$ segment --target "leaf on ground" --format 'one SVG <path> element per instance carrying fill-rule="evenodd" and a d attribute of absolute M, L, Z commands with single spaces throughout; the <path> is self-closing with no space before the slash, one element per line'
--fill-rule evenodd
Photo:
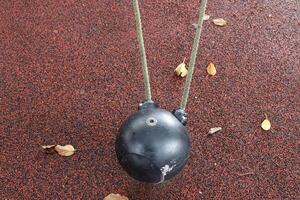
<path fill-rule="evenodd" d="M 42 145 L 43 150 L 44 149 L 48 149 L 53 148 L 57 145 Z"/>
<path fill-rule="evenodd" d="M 175 72 L 177 76 L 185 77 L 187 74 L 188 70 L 186 69 L 185 58 L 184 61 L 176 67 Z"/>
<path fill-rule="evenodd" d="M 206 14 L 205 13 L 203 20 L 209 20 L 210 18 L 210 16 Z"/>
<path fill-rule="evenodd" d="M 225 26 L 227 23 L 227 21 L 222 18 L 215 18 L 217 19 L 213 19 L 213 23 L 218 26 Z"/>
<path fill-rule="evenodd" d="M 54 154 L 56 152 L 54 148 L 55 148 L 56 145 L 42 145 L 42 149 L 43 148 L 45 153 L 50 154 Z"/>
<path fill-rule="evenodd" d="M 68 144 L 69 145 L 60 146 L 62 145 L 56 145 L 55 148 L 54 148 L 57 153 L 62 156 L 70 156 L 74 154 L 75 150 L 75 149 L 72 145 Z"/>
<path fill-rule="evenodd" d="M 44 150 L 45 153 L 52 154 L 57 153 L 62 156 L 69 156 L 73 155 L 76 150 L 75 149 L 72 145 L 68 144 L 70 145 L 63 145 L 65 146 L 57 145 L 43 145 L 41 146 Z"/>
<path fill-rule="evenodd" d="M 262 122 L 261 124 L 261 128 L 266 131 L 270 130 L 271 128 L 271 123 L 268 118 L 266 114 L 265 113 L 265 118 Z"/>
<path fill-rule="evenodd" d="M 209 63 L 209 65 L 207 67 L 207 73 L 212 76 L 214 76 L 216 73 L 216 68 L 214 64 L 213 63 Z"/>
<path fill-rule="evenodd" d="M 213 127 L 215 128 L 211 128 L 208 133 L 209 134 L 213 134 L 223 129 L 220 127 Z"/>
<path fill-rule="evenodd" d="M 210 16 L 206 14 L 205 13 L 203 20 L 206 21 L 210 19 Z M 192 24 L 195 29 L 197 29 L 198 24 L 196 23 L 194 23 Z"/>
<path fill-rule="evenodd" d="M 123 196 L 122 196 L 119 194 L 112 194 L 114 193 L 110 194 L 103 199 L 104 200 L 129 200 L 127 197 Z"/>

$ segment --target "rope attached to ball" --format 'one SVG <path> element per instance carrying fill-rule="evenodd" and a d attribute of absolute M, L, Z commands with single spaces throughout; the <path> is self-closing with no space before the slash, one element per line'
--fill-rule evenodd
<path fill-rule="evenodd" d="M 189 94 L 191 84 L 197 55 L 198 51 L 199 45 L 202 29 L 207 2 L 207 0 L 201 0 L 201 2 L 199 12 L 199 17 L 195 36 L 193 46 L 189 63 L 189 67 L 188 72 L 185 83 L 184 88 L 181 104 L 181 109 L 184 110 L 186 109 L 187 102 Z M 145 88 L 145 92 L 146 100 L 151 100 L 151 92 L 150 83 L 147 64 L 146 53 L 145 49 L 144 44 L 142 29 L 141 18 L 139 9 L 138 0 L 133 0 L 134 12 L 136 24 L 136 29 L 137 33 L 141 59 L 143 71 L 144 82 Z"/>
<path fill-rule="evenodd" d="M 199 45 L 199 43 L 201 35 L 202 27 L 204 19 L 205 12 L 207 3 L 207 0 L 201 0 L 201 2 L 199 12 L 199 16 L 196 33 L 195 36 L 193 46 L 189 63 L 188 73 L 186 79 L 184 87 L 184 89 L 181 104 L 181 109 L 184 110 L 186 109 L 187 102 L 189 94 L 191 84 L 194 70 L 195 63 Z"/>
<path fill-rule="evenodd" d="M 145 88 L 145 92 L 146 100 L 151 100 L 151 92 L 149 76 L 148 71 L 146 55 L 146 51 L 145 50 L 143 37 L 141 20 L 138 2 L 138 0 L 133 0 L 134 12 L 136 24 L 136 29 L 138 37 L 138 41 L 139 45 L 141 59 L 143 71 L 144 82 Z"/>

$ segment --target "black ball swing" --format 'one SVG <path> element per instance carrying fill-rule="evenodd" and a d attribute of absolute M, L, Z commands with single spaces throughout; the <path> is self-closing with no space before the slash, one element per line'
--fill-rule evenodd
<path fill-rule="evenodd" d="M 187 114 L 185 111 L 194 69 L 201 33 L 207 0 L 202 0 L 200 5 L 199 14 L 199 18 L 190 59 L 188 72 L 184 88 L 181 107 L 170 112 L 164 109 L 159 108 L 158 104 L 151 100 L 151 94 L 146 57 L 142 32 L 142 28 L 138 2 L 138 0 L 133 0 L 135 18 L 136 22 L 136 27 L 143 69 L 143 74 L 145 86 L 146 100 L 139 104 L 138 111 L 131 115 L 123 124 L 119 131 L 116 141 L 116 153 L 120 164 L 130 176 L 139 181 L 151 183 L 161 183 L 173 177 L 181 171 L 185 165 L 189 157 L 190 149 L 190 142 L 186 128 L 187 118 Z"/>

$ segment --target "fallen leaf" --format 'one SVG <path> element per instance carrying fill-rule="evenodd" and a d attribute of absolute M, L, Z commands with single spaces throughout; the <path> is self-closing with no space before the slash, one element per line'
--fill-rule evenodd
<path fill-rule="evenodd" d="M 210 16 L 206 14 L 205 13 L 203 20 L 209 20 Z"/>
<path fill-rule="evenodd" d="M 222 18 L 215 18 L 217 19 L 213 19 L 213 23 L 218 26 L 224 26 L 228 23 Z"/>
<path fill-rule="evenodd" d="M 266 114 L 265 113 L 265 118 L 262 122 L 261 124 L 261 128 L 266 131 L 270 130 L 271 128 L 271 124 Z"/>
<path fill-rule="evenodd" d="M 209 134 L 213 134 L 223 129 L 220 127 L 213 127 L 215 128 L 211 128 L 208 133 Z"/>
<path fill-rule="evenodd" d="M 54 149 L 56 145 L 42 145 L 42 149 L 43 148 L 45 153 L 50 154 L 54 154 L 55 153 L 55 149 Z"/>
<path fill-rule="evenodd" d="M 213 63 L 209 63 L 209 65 L 207 67 L 207 73 L 212 76 L 214 76 L 216 73 L 216 69 L 214 64 Z"/>
<path fill-rule="evenodd" d="M 75 148 L 71 145 L 69 144 L 64 146 L 58 145 L 56 145 L 54 149 L 55 149 L 55 152 L 56 150 L 58 154 L 62 156 L 70 156 L 74 154 L 75 150 Z"/>
<path fill-rule="evenodd" d="M 186 69 L 185 58 L 184 61 L 176 67 L 175 72 L 177 76 L 185 77 L 187 74 L 188 70 Z"/>
<path fill-rule="evenodd" d="M 53 148 L 57 145 L 42 145 L 42 148 L 45 149 Z"/>
<path fill-rule="evenodd" d="M 210 16 L 206 14 L 205 13 L 203 20 L 206 21 L 210 19 Z M 197 29 L 198 24 L 196 23 L 194 23 L 192 24 L 195 29 Z"/>
<path fill-rule="evenodd" d="M 188 72 L 186 68 L 184 68 L 186 67 L 182 68 L 181 73 L 181 75 L 179 76 L 184 77 L 186 76 Z"/>
<path fill-rule="evenodd" d="M 127 197 L 123 196 L 122 196 L 119 194 L 112 194 L 114 193 L 110 194 L 103 199 L 104 200 L 129 200 Z"/>

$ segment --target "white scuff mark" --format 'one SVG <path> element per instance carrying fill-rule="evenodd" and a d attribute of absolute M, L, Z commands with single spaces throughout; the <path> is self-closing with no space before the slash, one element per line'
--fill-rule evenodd
<path fill-rule="evenodd" d="M 166 165 L 164 166 L 160 169 L 162 174 L 162 177 L 160 183 L 164 181 L 165 177 L 166 176 L 168 172 L 172 171 L 173 169 L 176 165 L 174 165 L 170 167 L 169 165 Z"/>

